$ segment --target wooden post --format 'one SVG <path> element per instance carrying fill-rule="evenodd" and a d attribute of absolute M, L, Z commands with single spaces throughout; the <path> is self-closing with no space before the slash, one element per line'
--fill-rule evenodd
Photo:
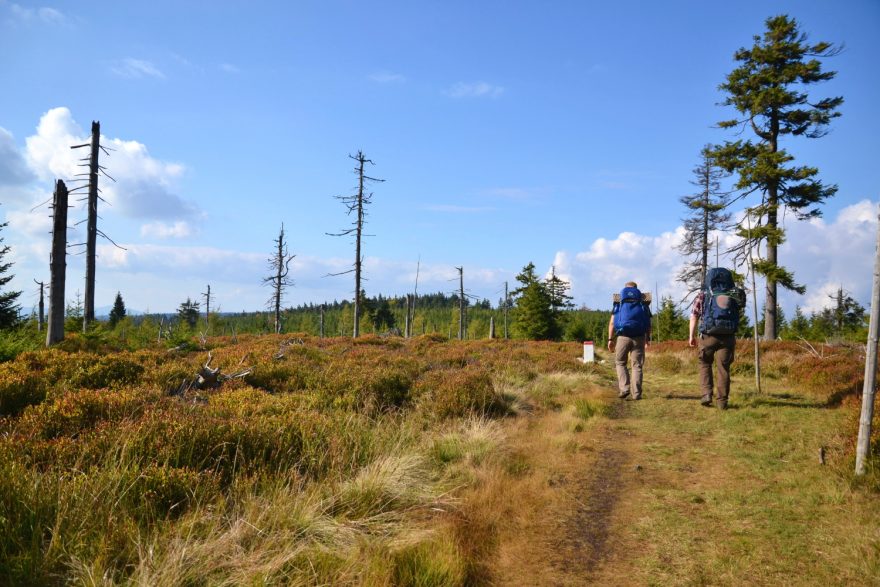
<path fill-rule="evenodd" d="M 89 166 L 89 185 L 87 203 L 86 265 L 83 322 L 83 332 L 87 331 L 89 324 L 95 320 L 95 272 L 97 225 L 98 183 L 99 164 L 98 160 L 100 145 L 100 122 L 92 121 L 92 127 Z"/>
<path fill-rule="evenodd" d="M 856 460 L 855 471 L 856 475 L 863 475 L 866 471 L 867 459 L 869 454 L 873 415 L 876 381 L 878 346 L 878 338 L 880 338 L 880 217 L 878 217 L 878 233 L 874 267 L 869 328 L 867 343 L 862 405 L 856 453 Z"/>
<path fill-rule="evenodd" d="M 494 339 L 495 337 L 495 325 L 494 316 L 490 316 L 489 335 L 489 339 Z"/>
<path fill-rule="evenodd" d="M 53 218 L 52 247 L 50 257 L 50 273 L 49 316 L 46 343 L 47 347 L 64 339 L 64 329 L 66 262 L 68 198 L 68 190 L 63 180 L 57 180 L 53 201 Z"/>
<path fill-rule="evenodd" d="M 404 337 L 409 339 L 410 335 L 411 324 L 410 321 L 410 312 L 411 298 L 410 294 L 406 294 L 405 298 L 406 302 L 405 311 L 405 318 Z"/>
<path fill-rule="evenodd" d="M 758 331 L 757 326 L 758 322 L 755 273 L 752 251 L 751 226 L 750 218 L 751 210 L 747 210 L 748 235 L 749 249 L 748 249 L 752 287 L 753 314 L 754 318 L 753 334 L 754 342 L 755 366 L 756 391 L 761 394 L 761 374 L 760 351 Z"/>
<path fill-rule="evenodd" d="M 325 334 L 325 304 L 322 303 L 320 307 L 320 323 L 319 321 L 320 329 L 320 338 L 324 338 Z"/>

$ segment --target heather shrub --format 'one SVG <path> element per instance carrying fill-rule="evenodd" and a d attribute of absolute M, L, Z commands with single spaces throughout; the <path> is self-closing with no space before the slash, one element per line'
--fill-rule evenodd
<path fill-rule="evenodd" d="M 441 419 L 466 416 L 472 414 L 500 415 L 506 412 L 506 405 L 500 394 L 496 393 L 491 376 L 487 371 L 479 369 L 445 369 L 429 371 L 422 375 L 414 386 L 414 394 L 417 398 L 420 409 L 427 415 Z"/>

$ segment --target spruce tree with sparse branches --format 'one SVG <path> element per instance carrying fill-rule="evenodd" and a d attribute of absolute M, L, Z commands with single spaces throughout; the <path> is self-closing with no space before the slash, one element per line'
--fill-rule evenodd
<path fill-rule="evenodd" d="M 725 229 L 731 215 L 725 211 L 730 202 L 730 192 L 721 191 L 720 181 L 731 175 L 715 164 L 712 145 L 706 145 L 701 151 L 701 161 L 693 170 L 694 179 L 689 183 L 699 188 L 697 192 L 681 197 L 680 201 L 689 212 L 683 220 L 685 233 L 682 241 L 678 246 L 678 250 L 689 259 L 676 278 L 687 286 L 689 295 L 699 291 L 703 284 L 708 267 L 708 260 L 710 244 L 709 237 L 711 232 Z"/>
<path fill-rule="evenodd" d="M 796 283 L 794 275 L 778 261 L 778 248 L 785 240 L 785 231 L 780 222 L 780 214 L 786 210 L 796 219 L 807 219 L 822 215 L 819 206 L 836 193 L 837 185 L 827 185 L 817 178 L 819 170 L 815 167 L 793 165 L 794 157 L 779 144 L 781 140 L 790 137 L 818 138 L 824 136 L 831 121 L 841 114 L 836 109 L 844 102 L 842 97 L 811 99 L 806 90 L 814 84 L 832 79 L 837 72 L 822 70 L 820 59 L 836 55 L 841 50 L 827 42 L 809 43 L 795 20 L 786 15 L 767 18 L 764 36 L 755 36 L 752 48 L 740 48 L 733 56 L 739 64 L 719 88 L 728 95 L 722 104 L 734 107 L 741 116 L 718 123 L 721 128 L 751 131 L 757 138 L 727 142 L 715 151 L 715 161 L 727 171 L 739 173 L 736 185 L 742 196 L 760 193 L 760 202 L 750 208 L 750 231 L 741 225 L 737 231 L 743 242 L 737 254 L 743 255 L 750 245 L 759 251 L 762 244 L 766 247 L 765 255 L 755 263 L 754 270 L 766 277 L 766 290 L 764 339 L 776 339 L 779 322 L 776 310 L 778 305 L 777 285 L 804 294 L 805 287 Z"/>

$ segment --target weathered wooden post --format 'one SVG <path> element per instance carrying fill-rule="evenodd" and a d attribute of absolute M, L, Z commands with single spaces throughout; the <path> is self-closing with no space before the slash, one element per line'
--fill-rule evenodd
<path fill-rule="evenodd" d="M 855 471 L 856 475 L 863 475 L 866 471 L 866 462 L 869 454 L 873 415 L 876 381 L 878 346 L 878 338 L 880 338 L 880 217 L 878 217 L 878 233 L 873 278 L 869 331 L 867 343 L 862 405 L 858 438 L 857 442 Z"/>
<path fill-rule="evenodd" d="M 50 258 L 49 316 L 46 343 L 47 347 L 64 340 L 64 328 L 66 261 L 67 235 L 68 191 L 66 185 L 62 180 L 57 180 L 53 200 L 53 220 L 52 243 Z"/>
<path fill-rule="evenodd" d="M 490 316 L 489 333 L 489 339 L 494 339 L 495 337 L 495 323 L 494 316 Z"/>

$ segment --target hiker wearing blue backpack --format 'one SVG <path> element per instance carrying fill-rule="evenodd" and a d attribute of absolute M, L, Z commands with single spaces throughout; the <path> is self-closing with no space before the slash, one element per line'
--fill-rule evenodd
<path fill-rule="evenodd" d="M 642 396 L 643 367 L 645 356 L 645 349 L 649 342 L 651 330 L 651 314 L 649 304 L 634 282 L 628 282 L 614 301 L 611 318 L 608 327 L 608 349 L 615 352 L 615 361 L 618 378 L 618 397 L 625 400 L 630 394 L 633 400 L 640 400 Z M 632 380 L 628 366 L 630 355 L 632 356 Z"/>
<path fill-rule="evenodd" d="M 696 347 L 695 330 L 699 321 L 699 369 L 701 400 L 702 406 L 711 407 L 713 399 L 713 382 L 717 390 L 717 406 L 721 409 L 727 409 L 730 386 L 730 368 L 735 356 L 735 336 L 745 298 L 744 291 L 735 285 L 732 273 L 724 268 L 714 268 L 707 271 L 703 286 L 694 301 L 690 318 L 689 331 L 689 346 Z M 713 362 L 717 372 L 717 381 L 713 381 Z"/>

